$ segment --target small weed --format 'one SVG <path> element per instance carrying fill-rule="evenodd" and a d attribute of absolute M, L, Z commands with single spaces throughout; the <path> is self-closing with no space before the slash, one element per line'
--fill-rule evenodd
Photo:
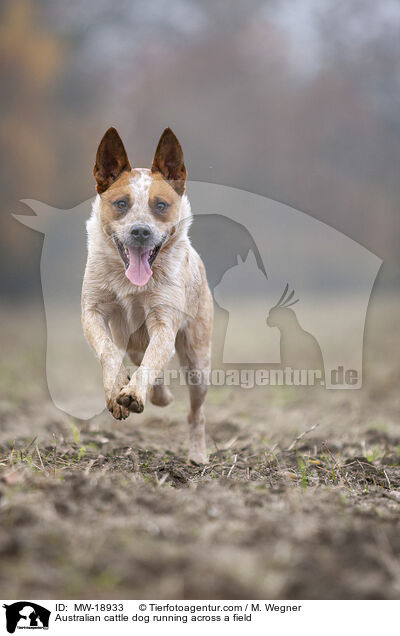
<path fill-rule="evenodd" d="M 308 485 L 307 468 L 306 464 L 301 456 L 297 456 L 297 462 L 300 470 L 301 476 L 301 481 L 302 491 L 306 490 Z"/>
<path fill-rule="evenodd" d="M 81 446 L 79 449 L 78 458 L 78 460 L 79 462 L 86 453 L 86 448 L 85 446 Z"/>
<path fill-rule="evenodd" d="M 369 462 L 372 463 L 376 460 L 380 459 L 384 456 L 384 451 L 379 447 L 375 447 L 371 449 L 369 449 L 366 453 L 366 457 Z"/>
<path fill-rule="evenodd" d="M 25 456 L 25 460 L 31 470 L 36 470 L 35 466 L 34 466 L 32 458 L 30 454 L 28 454 Z"/>
<path fill-rule="evenodd" d="M 72 427 L 73 439 L 75 444 L 79 445 L 81 436 L 80 431 L 76 425 L 74 420 L 72 420 Z"/>
<path fill-rule="evenodd" d="M 87 447 L 79 442 L 81 442 L 81 434 L 79 429 L 76 425 L 74 420 L 72 420 L 72 428 L 73 440 L 76 445 L 79 446 L 78 455 L 77 460 L 78 462 L 83 458 L 87 451 Z"/>

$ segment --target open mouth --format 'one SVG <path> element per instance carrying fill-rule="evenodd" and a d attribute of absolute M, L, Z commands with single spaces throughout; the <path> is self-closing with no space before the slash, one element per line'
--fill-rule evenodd
<path fill-rule="evenodd" d="M 152 266 L 160 251 L 163 243 L 161 241 L 160 243 L 152 248 L 149 254 L 148 262 L 149 262 L 150 267 Z"/>
<path fill-rule="evenodd" d="M 150 248 L 149 247 L 125 246 L 114 233 L 113 239 L 123 262 L 126 271 L 126 275 L 132 284 L 139 286 L 145 285 L 152 275 L 152 266 L 158 255 L 162 247 L 164 240 L 158 244 Z"/>

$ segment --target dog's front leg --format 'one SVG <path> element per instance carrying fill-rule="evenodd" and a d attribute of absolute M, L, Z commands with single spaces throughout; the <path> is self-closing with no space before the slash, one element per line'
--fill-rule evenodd
<path fill-rule="evenodd" d="M 117 403 L 133 412 L 141 413 L 144 409 L 148 388 L 155 382 L 157 378 L 164 369 L 172 354 L 174 349 L 176 330 L 170 326 L 162 325 L 157 325 L 152 327 L 148 327 L 150 338 L 149 343 L 140 366 L 135 373 L 127 386 L 122 389 L 117 397 Z"/>
<path fill-rule="evenodd" d="M 103 372 L 103 383 L 107 408 L 116 419 L 126 419 L 129 415 L 129 411 L 119 404 L 116 399 L 122 387 L 129 383 L 129 378 L 128 374 L 123 364 L 123 356 L 112 340 L 107 330 L 105 321 L 102 315 L 94 310 L 83 310 L 82 315 L 82 323 L 85 335 L 88 341 L 98 358 L 101 364 Z"/>

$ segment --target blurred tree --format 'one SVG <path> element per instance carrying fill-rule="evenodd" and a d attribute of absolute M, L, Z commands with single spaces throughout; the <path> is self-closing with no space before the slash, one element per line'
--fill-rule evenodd
<path fill-rule="evenodd" d="M 40 248 L 40 238 L 16 223 L 10 216 L 22 198 L 35 198 L 58 207 L 71 208 L 94 193 L 92 170 L 96 145 L 107 127 L 116 124 L 125 140 L 133 165 L 149 165 L 160 131 L 167 125 L 174 127 L 183 144 L 190 177 L 250 190 L 279 200 L 310 213 L 354 238 L 386 260 L 393 280 L 400 267 L 399 232 L 400 189 L 398 175 L 400 156 L 400 127 L 398 115 L 398 67 L 400 10 L 396 0 L 369 3 L 359 0 L 338 3 L 333 0 L 302 0 L 301 4 L 283 0 L 253 0 L 245 4 L 239 0 L 119 0 L 88 3 L 84 0 L 4 0 L 1 5 L 0 48 L 0 79 L 2 87 L 0 138 L 2 148 L 0 242 L 1 285 L 3 290 L 26 293 L 31 288 Z"/>

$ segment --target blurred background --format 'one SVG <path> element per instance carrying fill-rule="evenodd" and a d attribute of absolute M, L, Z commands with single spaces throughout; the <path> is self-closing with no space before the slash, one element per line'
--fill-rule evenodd
<path fill-rule="evenodd" d="M 233 186 L 284 202 L 327 223 L 356 240 L 385 261 L 377 282 L 381 289 L 395 289 L 399 279 L 400 130 L 399 105 L 400 6 L 396 0 L 368 3 L 362 0 L 304 0 L 300 3 L 270 0 L 156 0 L 72 1 L 50 0 L 5 0 L 1 3 L 0 72 L 2 91 L 0 134 L 2 145 L 1 181 L 0 282 L 3 299 L 41 298 L 39 263 L 43 235 L 19 224 L 10 213 L 31 213 L 19 200 L 26 198 L 37 199 L 58 208 L 71 208 L 95 194 L 92 170 L 97 143 L 110 124 L 118 127 L 133 165 L 149 166 L 161 130 L 171 125 L 183 145 L 190 179 Z"/>
<path fill-rule="evenodd" d="M 1 169 L 0 238 L 0 597 L 16 598 L 240 598 L 400 598 L 399 494 L 400 490 L 399 379 L 400 169 L 400 4 L 398 0 L 150 0 L 0 0 Z M 61 285 L 57 268 L 45 267 L 44 288 L 63 292 L 57 315 L 43 305 L 40 269 L 43 234 L 18 221 L 11 214 L 33 215 L 24 198 L 76 213 L 95 193 L 93 166 L 98 142 L 111 124 L 118 128 L 133 166 L 149 166 L 162 129 L 170 125 L 181 141 L 192 189 L 200 191 L 204 182 L 241 189 L 237 200 L 262 199 L 281 209 L 277 201 L 306 213 L 350 237 L 383 260 L 371 298 L 364 335 L 362 390 L 346 391 L 290 386 L 249 389 L 232 386 L 211 387 L 207 400 L 207 441 L 212 463 L 207 467 L 187 467 L 186 391 L 174 385 L 175 403 L 162 411 L 148 404 L 144 413 L 119 425 L 105 412 L 86 421 L 60 410 L 52 401 L 55 380 L 75 399 L 89 401 L 80 361 L 69 344 L 80 337 L 79 294 L 68 296 L 68 277 L 86 257 L 82 225 L 51 226 L 59 240 L 45 241 L 43 262 L 50 251 L 65 274 Z M 247 232 L 249 208 L 243 205 L 243 220 L 231 221 L 212 213 L 196 218 L 193 230 L 205 258 L 211 287 L 215 288 L 223 272 L 217 269 L 219 252 L 229 268 L 271 240 L 267 221 L 260 236 Z M 216 312 L 214 357 L 218 362 L 228 321 L 239 326 L 230 341 L 239 347 L 250 342 L 258 352 L 278 329 L 267 327 L 264 297 L 242 298 L 242 283 L 236 323 L 223 297 Z M 280 265 L 296 243 L 323 253 L 324 262 L 355 274 L 342 248 L 296 232 L 273 245 Z M 332 306 L 324 304 L 324 328 L 336 350 L 341 319 L 348 327 L 356 305 L 340 288 Z M 78 342 L 79 351 L 101 372 L 88 346 Z"/>

